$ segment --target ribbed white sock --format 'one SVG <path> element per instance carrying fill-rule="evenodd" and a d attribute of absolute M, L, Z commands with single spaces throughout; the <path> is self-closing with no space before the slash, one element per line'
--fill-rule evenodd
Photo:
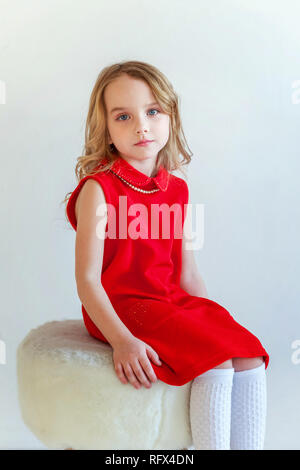
<path fill-rule="evenodd" d="M 224 369 L 219 368 L 215 369 L 211 369 L 193 379 L 191 387 L 190 402 L 190 419 L 193 442 L 196 450 L 230 450 L 230 433 L 231 411 L 231 395 L 233 380 L 234 368 L 230 368 Z"/>
<path fill-rule="evenodd" d="M 259 366 L 259 367 L 234 373 L 233 380 L 232 395 L 231 436 L 230 445 L 232 450 L 262 450 L 264 445 L 266 414 L 267 401 L 266 398 L 266 385 L 265 362 Z"/>

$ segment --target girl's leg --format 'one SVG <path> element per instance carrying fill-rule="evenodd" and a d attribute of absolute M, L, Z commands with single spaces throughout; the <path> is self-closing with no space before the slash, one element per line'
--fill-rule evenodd
<path fill-rule="evenodd" d="M 266 410 L 267 406 L 266 393 L 266 383 L 265 364 L 262 358 L 254 358 L 259 362 L 253 367 L 253 359 L 239 358 L 233 360 L 234 368 L 238 368 L 234 373 L 233 377 L 232 398 L 231 427 L 231 432 L 230 445 L 232 450 L 263 450 L 264 442 L 266 419 Z M 252 365 L 252 368 L 246 369 L 248 362 L 248 367 Z"/>
<path fill-rule="evenodd" d="M 196 450 L 230 450 L 230 434 L 231 412 L 231 397 L 234 369 L 231 361 L 227 361 L 218 367 L 207 371 L 194 379 L 191 386 L 190 405 L 190 419 L 193 442 Z"/>

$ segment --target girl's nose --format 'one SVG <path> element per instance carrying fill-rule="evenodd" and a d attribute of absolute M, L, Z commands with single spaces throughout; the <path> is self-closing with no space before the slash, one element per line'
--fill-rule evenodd
<path fill-rule="evenodd" d="M 137 120 L 136 129 L 136 133 L 139 135 L 143 134 L 148 132 L 148 127 L 143 118 L 144 117 L 139 117 L 141 118 Z"/>
<path fill-rule="evenodd" d="M 137 130 L 137 134 L 139 137 L 143 137 L 143 135 L 146 136 L 148 132 L 149 131 L 145 128 L 142 130 Z"/>

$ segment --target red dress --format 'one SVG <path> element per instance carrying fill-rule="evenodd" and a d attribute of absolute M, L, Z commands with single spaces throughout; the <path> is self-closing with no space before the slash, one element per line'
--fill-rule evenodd
<path fill-rule="evenodd" d="M 100 184 L 105 195 L 108 210 L 106 227 L 108 231 L 105 239 L 101 282 L 117 314 L 134 336 L 144 341 L 156 351 L 162 362 L 161 366 L 151 363 L 157 378 L 170 385 L 180 386 L 190 381 L 197 376 L 233 357 L 251 357 L 264 356 L 266 369 L 269 362 L 269 356 L 257 337 L 244 327 L 240 325 L 224 307 L 210 299 L 190 295 L 180 287 L 182 238 L 175 233 L 178 221 L 182 229 L 189 197 L 188 186 L 184 180 L 170 173 L 162 166 L 155 177 L 149 177 L 136 169 L 121 157 L 117 157 L 112 169 L 115 173 L 109 170 L 82 178 L 72 193 L 67 205 L 67 215 L 72 226 L 76 231 L 75 203 L 80 190 L 87 179 L 92 178 Z M 162 204 L 177 207 L 177 212 L 170 210 L 169 235 L 162 237 L 162 213 L 159 213 L 158 236 L 151 236 L 151 207 L 158 207 Z M 104 342 L 108 342 L 99 329 L 95 325 L 82 304 L 82 312 L 85 325 L 90 335 Z M 120 178 L 143 190 L 160 189 L 152 193 L 138 192 Z M 133 235 L 140 231 L 139 237 Z M 123 222 L 127 219 L 127 227 Z"/>

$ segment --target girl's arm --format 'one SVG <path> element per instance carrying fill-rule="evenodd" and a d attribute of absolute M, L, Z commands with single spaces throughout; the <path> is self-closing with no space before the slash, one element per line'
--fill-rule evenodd
<path fill-rule="evenodd" d="M 191 241 L 187 239 L 186 234 L 184 229 L 182 240 L 182 268 L 180 282 L 180 287 L 189 294 L 193 296 L 208 298 L 208 294 L 203 280 L 198 271 L 197 265 L 194 258 L 194 254 L 193 250 L 186 250 L 186 243 L 191 243 Z"/>
<path fill-rule="evenodd" d="M 96 217 L 98 205 L 106 203 L 104 194 L 100 185 L 94 180 L 88 179 L 82 188 L 75 204 L 75 212 L 77 223 L 75 256 L 76 260 L 76 278 L 78 294 L 89 316 L 113 348 L 113 360 L 116 373 L 121 382 L 125 384 L 129 381 L 135 388 L 139 388 L 143 383 L 147 388 L 151 387 L 151 382 L 155 382 L 157 378 L 151 364 L 150 359 L 158 365 L 161 365 L 157 352 L 148 344 L 134 336 L 120 319 L 113 307 L 101 283 L 101 277 L 107 216 L 100 218 Z"/>
<path fill-rule="evenodd" d="M 89 316 L 111 345 L 118 344 L 121 339 L 132 338 L 132 334 L 120 319 L 113 307 L 101 283 L 101 277 L 107 216 L 101 219 L 96 215 L 97 207 L 101 204 L 106 204 L 105 196 L 101 187 L 95 180 L 88 179 L 83 186 L 78 196 L 75 206 L 75 211 L 77 222 L 77 226 L 75 248 L 75 273 L 78 295 Z"/>

